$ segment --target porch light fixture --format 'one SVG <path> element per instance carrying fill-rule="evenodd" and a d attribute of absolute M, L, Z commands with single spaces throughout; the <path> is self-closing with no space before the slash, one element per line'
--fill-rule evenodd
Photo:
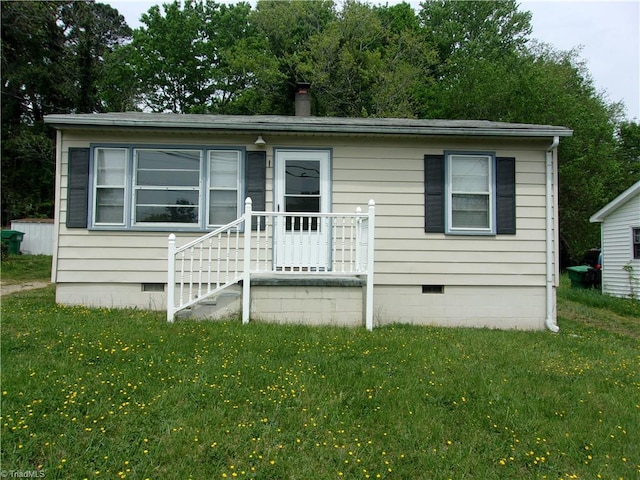
<path fill-rule="evenodd" d="M 267 142 L 263 139 L 261 135 L 259 135 L 254 143 L 254 144 L 258 146 L 262 146 L 266 145 Z"/>

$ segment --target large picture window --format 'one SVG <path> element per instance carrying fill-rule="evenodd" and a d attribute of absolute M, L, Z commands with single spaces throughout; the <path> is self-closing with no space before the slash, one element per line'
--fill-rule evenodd
<path fill-rule="evenodd" d="M 201 151 L 193 150 L 173 150 L 135 149 L 134 200 L 133 221 L 134 225 L 143 224 L 176 224 L 199 225 L 201 198 Z"/>
<path fill-rule="evenodd" d="M 92 226 L 96 228 L 209 229 L 227 224 L 242 215 L 243 151 L 239 149 L 185 148 L 110 147 L 99 146 L 93 148 L 92 177 Z"/>

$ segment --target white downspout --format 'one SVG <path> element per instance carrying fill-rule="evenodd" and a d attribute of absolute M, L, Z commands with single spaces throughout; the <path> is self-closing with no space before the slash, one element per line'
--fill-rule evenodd
<path fill-rule="evenodd" d="M 559 332 L 559 328 L 554 317 L 554 268 L 553 264 L 554 252 L 554 237 L 553 224 L 554 214 L 557 215 L 553 207 L 553 179 L 554 175 L 553 168 L 553 156 L 559 144 L 559 136 L 554 136 L 553 142 L 548 148 L 546 153 L 546 228 L 546 315 L 545 326 L 551 331 L 555 333 Z"/>
<path fill-rule="evenodd" d="M 52 259 L 51 280 L 52 284 L 57 282 L 58 274 L 59 241 L 61 226 L 60 211 L 61 213 L 61 205 L 60 207 L 62 192 L 61 182 L 62 170 L 62 146 L 63 138 L 62 131 L 57 128 L 56 135 L 56 149 L 55 182 L 55 187 L 54 202 L 55 206 L 54 211 L 54 230 L 52 250 Z M 67 169 L 69 168 L 67 160 Z"/>

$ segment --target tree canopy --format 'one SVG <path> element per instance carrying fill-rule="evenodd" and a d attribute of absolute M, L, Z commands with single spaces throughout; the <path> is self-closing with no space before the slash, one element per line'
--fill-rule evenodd
<path fill-rule="evenodd" d="M 54 133 L 42 123 L 44 115 L 55 113 L 86 113 L 104 111 L 104 105 L 98 86 L 98 80 L 103 74 L 103 56 L 131 36 L 131 30 L 118 12 L 110 6 L 91 2 L 53 1 L 13 1 L 0 3 L 2 26 L 2 42 L 1 46 L 2 68 L 2 216 L 3 224 L 12 219 L 28 216 L 49 216 L 53 215 L 55 162 Z"/>
<path fill-rule="evenodd" d="M 587 222 L 590 215 L 640 178 L 640 124 L 625 119 L 620 105 L 607 103 L 603 93 L 597 91 L 578 51 L 558 51 L 531 38 L 531 14 L 519 8 L 516 0 L 471 2 L 424 0 L 415 11 L 408 3 L 373 5 L 360 0 L 282 1 L 259 0 L 253 9 L 248 3 L 220 4 L 210 0 L 184 0 L 151 7 L 141 18 L 142 25 L 132 32 L 115 9 L 92 1 L 32 1 L 2 2 L 2 116 L 3 218 L 52 213 L 53 147 L 51 134 L 41 123 L 45 113 L 139 110 L 159 112 L 241 114 L 293 114 L 295 85 L 299 82 L 312 83 L 312 110 L 315 115 L 467 119 L 561 125 L 574 129 L 574 136 L 560 142 L 560 233 L 565 253 L 575 261 L 583 251 L 599 243 L 598 227 Z M 36 193 L 25 194 L 15 185 L 27 176 Z"/>

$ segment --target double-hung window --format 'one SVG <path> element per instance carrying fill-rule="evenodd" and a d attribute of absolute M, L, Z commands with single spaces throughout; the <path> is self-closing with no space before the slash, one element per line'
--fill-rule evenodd
<path fill-rule="evenodd" d="M 640 228 L 633 228 L 632 231 L 633 253 L 633 259 L 640 259 Z"/>
<path fill-rule="evenodd" d="M 240 216 L 242 201 L 240 180 L 241 158 L 239 151 L 211 150 L 208 154 L 209 187 L 208 194 L 209 201 L 207 226 L 223 225 L 231 222 Z"/>
<path fill-rule="evenodd" d="M 91 224 L 94 228 L 187 229 L 203 230 L 218 227 L 233 221 L 241 215 L 243 203 L 242 195 L 243 149 L 190 148 L 170 147 L 163 148 L 98 146 L 93 148 L 92 179 L 92 219 Z"/>
<path fill-rule="evenodd" d="M 449 233 L 463 232 L 474 233 L 494 233 L 494 193 L 493 184 L 494 156 L 487 154 L 473 154 L 451 153 L 447 155 L 446 171 L 447 175 L 446 189 L 447 197 L 447 229 Z"/>
<path fill-rule="evenodd" d="M 493 152 L 477 152 L 445 151 L 444 154 L 425 154 L 425 231 L 429 233 L 439 233 L 463 235 L 512 235 L 516 233 L 516 198 L 515 171 L 516 159 L 512 157 L 496 157 Z"/>
<path fill-rule="evenodd" d="M 125 226 L 125 201 L 128 148 L 96 148 L 95 153 L 94 184 L 94 203 L 93 216 L 95 225 L 112 226 Z"/>

